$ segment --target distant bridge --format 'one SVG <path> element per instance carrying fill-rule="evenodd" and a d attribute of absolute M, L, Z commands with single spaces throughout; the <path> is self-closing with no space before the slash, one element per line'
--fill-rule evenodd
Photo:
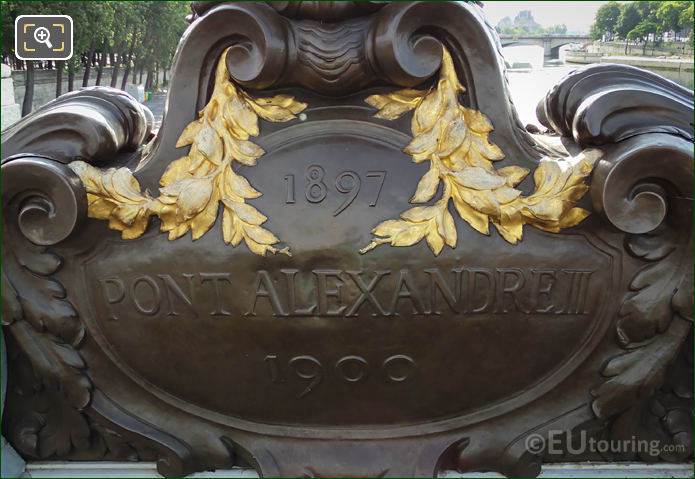
<path fill-rule="evenodd" d="M 521 45 L 536 45 L 544 48 L 544 54 L 545 58 L 559 58 L 559 49 L 563 46 L 572 43 L 576 43 L 585 44 L 590 42 L 589 35 L 518 35 L 500 34 L 501 43 L 503 47 Z"/>

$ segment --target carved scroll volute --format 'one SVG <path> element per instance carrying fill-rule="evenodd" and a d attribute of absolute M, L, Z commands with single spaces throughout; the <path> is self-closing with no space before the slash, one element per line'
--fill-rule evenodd
<path fill-rule="evenodd" d="M 627 351 L 609 360 L 602 371 L 604 381 L 591 392 L 595 398 L 591 406 L 598 418 L 617 418 L 614 433 L 626 437 L 634 433 L 630 428 L 635 421 L 629 418 L 648 406 L 647 400 L 662 385 L 666 372 L 692 329 L 692 210 L 693 145 L 685 139 L 668 134 L 656 133 L 636 136 L 606 148 L 604 157 L 597 165 L 591 191 L 594 206 L 615 228 L 626 233 L 625 246 L 629 254 L 643 261 L 643 265 L 631 279 L 616 321 L 617 343 Z M 666 422 L 663 427 L 675 443 L 681 443 L 690 450 L 691 432 L 672 431 Z"/>
<path fill-rule="evenodd" d="M 686 228 L 692 205 L 692 177 L 693 173 L 692 144 L 684 139 L 664 134 L 652 134 L 643 136 L 637 136 L 606 148 L 606 156 L 597 164 L 593 177 L 591 191 L 594 208 L 605 216 L 610 223 L 621 231 L 631 234 L 646 234 L 654 231 L 667 221 L 671 227 Z"/>
<path fill-rule="evenodd" d="M 500 42 L 494 29 L 486 20 L 478 6 L 467 2 L 393 2 L 377 12 L 369 42 L 369 58 L 376 71 L 390 82 L 399 86 L 411 87 L 433 76 L 440 69 L 442 45 L 448 48 L 453 57 L 459 79 L 466 89 L 464 100 L 465 106 L 485 112 L 495 126 L 495 137 L 500 147 L 512 157 L 539 157 L 535 143 L 525 131 L 519 121 L 508 91 Z"/>
<path fill-rule="evenodd" d="M 692 282 L 692 209 L 693 145 L 685 139 L 671 135 L 658 133 L 636 136 L 605 148 L 605 157 L 597 164 L 591 188 L 593 207 L 604 216 L 612 226 L 627 234 L 626 247 L 631 255 L 656 263 L 638 272 L 631 284 L 632 289 L 639 292 L 633 296 L 628 295 L 618 322 L 618 339 L 622 345 L 627 346 L 649 340 L 656 334 L 664 333 L 671 325 L 672 316 L 688 320 L 692 318 L 691 286 Z M 662 303 L 662 307 L 654 307 L 656 303 Z"/>
<path fill-rule="evenodd" d="M 390 21 L 388 17 L 368 15 L 384 6 L 335 3 L 325 4 L 284 2 L 288 5 L 272 4 L 272 9 L 264 5 L 226 5 L 198 10 L 203 15 L 199 22 L 212 22 L 214 16 L 233 16 L 234 31 L 228 36 L 231 47 L 227 59 L 227 66 L 233 81 L 243 87 L 255 89 L 298 85 L 321 94 L 340 96 L 355 92 L 369 85 L 388 83 L 400 86 L 413 86 L 421 83 L 436 73 L 441 57 L 439 42 L 426 36 L 414 42 L 415 48 L 400 48 L 394 54 L 388 51 L 394 40 L 389 38 L 376 39 L 375 35 L 389 37 L 397 34 L 411 36 L 416 28 L 413 24 L 399 26 L 400 20 Z M 379 47 L 384 51 L 383 62 L 379 57 Z M 387 30 L 379 33 L 379 28 Z"/>
<path fill-rule="evenodd" d="M 61 284 L 52 277 L 61 265 L 63 259 L 47 249 L 66 240 L 78 230 L 87 218 L 87 204 L 86 191 L 78 176 L 63 163 L 79 158 L 91 162 L 136 150 L 149 135 L 152 124 L 152 114 L 128 94 L 111 88 L 93 88 L 65 95 L 26 117 L 3 135 L 3 155 L 13 152 L 20 153 L 10 158 L 4 157 L 2 165 L 3 209 L 3 324 L 8 326 L 32 362 L 38 376 L 67 395 L 71 405 L 80 410 L 89 403 L 89 381 L 81 372 L 85 365 L 76 350 L 84 334 L 84 329 Z"/>
<path fill-rule="evenodd" d="M 467 88 L 465 105 L 484 111 L 492 120 L 501 148 L 514 157 L 539 157 L 534 142 L 519 124 L 508 94 L 499 42 L 492 27 L 486 22 L 477 6 L 461 2 L 393 2 L 379 8 L 363 8 L 319 21 L 293 18 L 296 5 L 286 8 L 256 3 L 226 3 L 212 6 L 200 4 L 194 7 L 195 19 L 185 34 L 173 64 L 168 113 L 163 120 L 155 152 L 165 156 L 174 155 L 176 141 L 188 122 L 204 107 L 210 97 L 215 64 L 225 48 L 231 47 L 227 65 L 233 81 L 246 89 L 265 89 L 297 85 L 323 95 L 342 96 L 373 85 L 408 87 L 421 84 L 434 76 L 440 67 L 442 42 L 447 45 L 454 56 L 460 78 Z M 138 177 L 145 187 L 154 187 L 163 169 L 162 161 L 148 161 L 140 166 Z M 318 10 L 325 13 L 323 4 Z"/>
<path fill-rule="evenodd" d="M 287 26 L 273 11 L 259 6 L 255 14 L 245 10 L 237 10 L 235 16 L 235 25 L 239 25 L 234 33 L 235 38 L 229 49 L 226 59 L 228 70 L 234 81 L 243 86 L 247 86 L 259 89 L 263 89 L 277 82 L 284 71 L 287 61 L 288 49 Z"/>
<path fill-rule="evenodd" d="M 3 323 L 31 363 L 39 384 L 33 387 L 58 393 L 71 410 L 63 416 L 61 424 L 52 424 L 72 434 L 72 443 L 62 444 L 36 414 L 29 417 L 11 417 L 7 428 L 13 443 L 25 457 L 42 458 L 52 455 L 58 449 L 88 442 L 89 430 L 83 417 L 78 412 L 90 403 L 92 385 L 85 372 L 86 366 L 77 349 L 84 335 L 84 329 L 62 286 L 52 275 L 60 268 L 62 259 L 47 249 L 71 236 L 79 227 L 86 216 L 86 193 L 78 177 L 62 163 L 35 156 L 24 156 L 8 160 L 2 166 L 3 208 L 3 262 L 2 279 Z M 20 425 L 12 425 L 17 421 L 26 421 Z M 59 409 L 63 404 L 51 406 Z"/>
<path fill-rule="evenodd" d="M 624 244 L 633 273 L 626 279 L 626 290 L 615 320 L 616 340 L 621 349 L 601 368 L 602 378 L 593 391 L 592 409 L 597 418 L 612 420 L 611 434 L 620 438 L 634 437 L 645 417 L 661 417 L 662 437 L 669 436 L 686 451 L 692 451 L 692 428 L 683 426 L 684 421 L 667 421 L 664 413 L 655 413 L 656 390 L 671 393 L 664 384 L 667 371 L 692 330 L 692 294 L 693 92 L 650 72 L 625 65 L 600 64 L 575 71 L 556 85 L 538 105 L 537 114 L 542 123 L 581 147 L 598 146 L 604 154 L 594 169 L 590 191 L 594 209 L 615 232 L 624 232 Z M 692 391 L 685 394 L 692 400 Z"/>
<path fill-rule="evenodd" d="M 440 69 L 442 58 L 442 45 L 439 40 L 421 31 L 423 25 L 422 18 L 423 12 L 416 7 L 411 8 L 388 8 L 380 13 L 370 33 L 369 45 L 373 48 L 368 50 L 371 62 L 375 65 L 375 69 L 392 84 L 405 87 L 410 87 L 418 85 L 434 75 Z"/>
<path fill-rule="evenodd" d="M 39 157 L 20 157 L 7 162 L 2 166 L 3 178 L 3 206 L 6 225 L 11 235 L 15 221 L 25 239 L 37 245 L 47 246 L 56 244 L 66 239 L 86 217 L 86 193 L 78 177 L 68 168 L 54 161 Z"/>
<path fill-rule="evenodd" d="M 571 136 L 580 146 L 599 145 L 604 154 L 594 169 L 590 191 L 594 208 L 612 227 L 625 234 L 625 249 L 635 260 L 637 271 L 632 278 L 627 278 L 628 286 L 615 322 L 617 343 L 625 350 L 607 362 L 602 371 L 603 380 L 593 391 L 592 409 L 598 418 L 614 418 L 647 407 L 646 401 L 662 384 L 665 372 L 691 331 L 692 311 L 692 221 L 693 166 L 692 92 L 646 71 L 619 65 L 598 65 L 570 75 L 549 93 L 538 109 L 541 120 L 564 136 Z M 628 419 L 615 422 L 624 425 L 636 422 Z"/>
<path fill-rule="evenodd" d="M 99 447 L 122 436 L 117 433 L 144 426 L 134 417 L 120 418 L 113 408 L 95 411 L 93 401 L 95 390 L 80 350 L 85 334 L 85 327 L 57 274 L 65 260 L 55 252 L 75 243 L 87 221 L 88 199 L 85 186 L 78 176 L 66 163 L 78 159 L 94 164 L 118 160 L 122 162 L 137 161 L 141 152 L 140 147 L 149 137 L 152 124 L 152 114 L 127 93 L 105 87 L 96 87 L 62 96 L 26 117 L 3 135 L 2 190 L 3 219 L 2 324 L 12 339 L 8 345 L 14 355 L 8 395 L 8 407 L 3 431 L 24 458 L 43 459 L 77 457 L 81 454 L 99 454 Z M 169 440 L 152 434 L 152 441 L 162 446 L 160 469 L 181 476 L 190 470 L 180 446 L 168 447 Z M 102 423 L 108 423 L 109 432 L 105 432 Z M 18 153 L 7 158 L 7 151 Z M 95 420 L 88 418 L 90 414 L 99 416 Z"/>
<path fill-rule="evenodd" d="M 625 65 L 602 64 L 588 67 L 573 73 L 551 90 L 537 108 L 537 115 L 542 123 L 563 136 L 570 137 L 582 147 L 614 143 L 638 134 L 657 132 L 672 133 L 693 141 L 693 92 L 654 73 Z"/>

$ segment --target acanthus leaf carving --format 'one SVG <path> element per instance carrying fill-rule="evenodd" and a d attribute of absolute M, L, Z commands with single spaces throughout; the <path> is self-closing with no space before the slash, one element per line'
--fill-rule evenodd
<path fill-rule="evenodd" d="M 84 415 L 61 397 L 60 391 L 36 383 L 36 369 L 30 365 L 13 367 L 13 376 L 21 376 L 10 378 L 8 396 L 17 406 L 12 408 L 13 416 L 6 419 L 3 433 L 25 458 L 44 459 L 67 456 L 90 446 L 90 428 Z M 12 358 L 14 365 L 22 359 L 14 355 Z M 19 347 L 24 348 L 23 343 L 18 343 Z"/>
<path fill-rule="evenodd" d="M 595 208 L 602 213 L 613 226 L 625 233 L 625 248 L 630 255 L 644 262 L 631 279 L 616 322 L 616 340 L 624 351 L 610 359 L 602 369 L 603 382 L 592 390 L 592 409 L 598 418 L 615 421 L 610 436 L 620 438 L 629 437 L 637 426 L 641 434 L 667 434 L 675 443 L 690 444 L 692 440 L 692 429 L 665 422 L 660 426 L 644 423 L 655 415 L 671 422 L 676 420 L 678 412 L 670 413 L 657 403 L 659 397 L 668 397 L 664 388 L 665 378 L 692 330 L 692 182 L 692 143 L 679 135 L 661 133 L 660 118 L 656 117 L 652 123 L 640 119 L 649 133 L 634 136 L 604 147 L 605 157 L 599 162 L 591 188 Z M 593 106 L 590 96 L 577 112 L 588 112 Z M 598 108 L 602 115 L 610 115 L 610 110 L 604 111 Z M 616 129 L 615 135 L 625 135 L 624 131 Z"/>
<path fill-rule="evenodd" d="M 4 312 L 3 325 L 7 325 L 15 338 L 29 354 L 32 363 L 44 385 L 60 391 L 74 408 L 83 409 L 90 401 L 91 382 L 84 374 L 85 364 L 76 349 L 83 339 L 84 329 L 63 287 L 53 276 L 61 267 L 62 259 L 37 242 L 50 244 L 70 233 L 77 223 L 81 208 L 80 191 L 68 176 L 72 174 L 65 166 L 43 159 L 14 159 L 3 164 L 3 178 L 13 177 L 13 184 L 3 182 L 5 213 L 5 237 L 13 247 L 3 249 L 3 294 Z M 72 199 L 76 209 L 64 217 L 50 215 L 55 202 L 59 198 L 67 202 Z M 45 183 L 41 186 L 47 193 L 37 193 L 35 184 L 28 190 L 24 181 L 32 182 L 35 175 L 44 175 Z M 43 222 L 52 222 L 52 226 L 45 226 Z"/>
<path fill-rule="evenodd" d="M 592 390 L 592 409 L 598 419 L 613 422 L 610 432 L 612 438 L 624 439 L 656 434 L 663 440 L 670 436 L 674 443 L 687 445 L 681 458 L 691 455 L 692 428 L 682 426 L 692 421 L 677 420 L 684 402 L 692 401 L 692 382 L 686 394 L 669 393 L 664 381 L 680 351 L 691 351 L 692 309 L 692 194 L 693 157 L 692 92 L 648 71 L 624 65 L 601 64 L 573 72 L 549 92 L 537 108 L 539 119 L 564 137 L 571 137 L 580 146 L 597 145 L 605 154 L 596 166 L 591 183 L 591 192 L 594 208 L 614 227 L 625 234 L 625 249 L 630 255 L 644 262 L 631 279 L 615 324 L 616 340 L 622 350 L 603 366 L 601 383 Z M 670 402 L 671 412 L 662 401 Z"/>
<path fill-rule="evenodd" d="M 95 394 L 99 397 L 88 373 L 88 367 L 79 350 L 85 335 L 85 328 L 59 279 L 63 259 L 53 247 L 76 235 L 87 215 L 86 191 L 78 176 L 61 162 L 69 158 L 51 159 L 27 153 L 2 160 L 3 211 L 3 262 L 2 277 L 3 313 L 2 324 L 8 333 L 8 351 L 13 367 L 8 383 L 8 408 L 3 425 L 3 433 L 25 458 L 41 459 L 106 457 L 117 445 L 119 433 L 114 431 L 108 439 L 102 435 L 95 421 L 108 420 L 108 417 L 91 420 L 88 415 L 95 407 Z M 131 148 L 134 132 L 143 131 L 144 114 L 133 117 L 113 117 L 112 131 L 118 131 L 115 148 Z M 66 101 L 63 107 L 72 114 L 80 115 L 83 97 L 100 98 L 103 92 L 93 90 L 72 96 L 80 101 Z M 172 475 L 180 475 L 179 462 L 168 453 L 165 461 Z M 123 102 L 129 104 L 135 100 L 125 94 L 114 96 L 108 90 L 104 96 L 115 103 Z M 44 122 L 40 110 L 24 120 L 26 125 Z M 138 427 L 138 418 L 131 417 L 125 422 Z M 123 106 L 119 104 L 109 105 L 101 103 L 105 110 Z M 84 147 L 76 141 L 70 144 L 80 151 Z M 118 455 L 132 447 L 124 445 Z M 43 136 L 38 146 L 45 147 Z"/>
<path fill-rule="evenodd" d="M 658 336 L 648 345 L 628 351 L 611 359 L 603 369 L 602 374 L 606 379 L 603 383 L 592 391 L 593 398 L 592 407 L 597 417 L 606 418 L 611 417 L 626 411 L 637 401 L 647 399 L 663 382 L 665 371 L 674 358 L 691 327 L 689 322 L 679 318 L 675 319 L 666 332 Z"/>
<path fill-rule="evenodd" d="M 659 448 L 653 448 L 621 451 L 616 454 L 601 454 L 606 460 L 655 462 L 660 459 L 667 462 L 685 462 L 692 453 L 692 424 L 691 420 L 692 402 L 692 379 L 689 385 L 689 392 L 684 395 L 677 393 L 670 378 L 675 369 L 673 365 L 667 369 L 665 381 L 651 394 L 645 394 L 632 400 L 630 406 L 615 417 L 602 432 L 604 440 L 609 438 L 614 441 L 639 441 L 645 444 L 658 444 Z M 678 370 L 682 381 L 690 376 L 688 371 Z M 691 346 L 683 344 L 682 351 L 688 350 Z M 682 352 L 676 360 L 684 358 Z M 660 376 L 659 380 L 665 379 Z"/>
<path fill-rule="evenodd" d="M 3 250 L 3 323 L 28 360 L 25 383 L 10 387 L 22 391 L 26 407 L 37 406 L 13 419 L 7 430 L 20 451 L 28 457 L 45 458 L 63 454 L 88 443 L 89 430 L 82 412 L 91 401 L 92 383 L 86 373 L 86 365 L 78 350 L 84 336 L 84 328 L 63 287 L 54 277 L 63 260 L 46 246 L 56 243 L 71 233 L 79 222 L 78 217 L 85 212 L 80 190 L 71 171 L 59 163 L 41 158 L 18 158 L 3 163 L 4 242 L 7 246 Z M 53 214 L 56 202 L 63 202 L 65 209 L 58 214 Z M 39 175 L 44 183 L 37 185 L 34 181 Z M 6 183 L 9 176 L 13 183 Z M 73 208 L 68 207 L 72 199 Z"/>
<path fill-rule="evenodd" d="M 634 293 L 621 305 L 617 327 L 618 339 L 622 345 L 629 347 L 634 343 L 648 341 L 654 336 L 667 330 L 672 320 L 673 312 L 681 318 L 692 318 L 692 304 L 689 300 L 682 301 L 692 290 L 692 278 L 689 264 L 683 260 L 684 249 L 691 248 L 686 241 L 685 245 L 679 240 L 677 232 L 670 228 L 660 234 L 630 235 L 626 242 L 626 247 L 633 256 L 641 257 L 650 262 L 637 273 L 632 280 L 630 286 Z"/>

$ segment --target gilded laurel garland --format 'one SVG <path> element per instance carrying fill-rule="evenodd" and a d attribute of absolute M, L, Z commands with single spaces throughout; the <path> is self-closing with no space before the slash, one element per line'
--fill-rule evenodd
<path fill-rule="evenodd" d="M 460 217 L 481 233 L 488 234 L 491 222 L 506 241 L 515 244 L 522 238 L 523 225 L 528 224 L 546 231 L 555 232 L 579 224 L 590 213 L 573 205 L 589 190 L 584 180 L 590 173 L 597 158 L 596 152 L 590 150 L 574 159 L 543 159 L 534 173 L 535 191 L 529 196 L 523 196 L 516 187 L 530 171 L 517 165 L 496 169 L 492 163 L 505 158 L 501 149 L 487 140 L 493 128 L 486 116 L 480 112 L 460 105 L 458 97 L 465 89 L 458 81 L 450 54 L 444 49 L 438 84 L 428 91 L 407 89 L 383 95 L 372 95 L 365 101 L 379 110 L 375 117 L 393 120 L 414 109 L 411 127 L 414 139 L 404 150 L 417 163 L 428 161 L 430 168 L 420 181 L 410 203 L 425 203 L 431 201 L 442 184 L 442 196 L 432 205 L 414 207 L 402 213 L 400 219 L 384 221 L 371 231 L 376 237 L 360 252 L 365 253 L 379 245 L 410 246 L 424 239 L 436 256 L 440 253 L 445 244 L 454 248 L 457 242 L 457 231 L 448 205 L 452 202 Z"/>
<path fill-rule="evenodd" d="M 429 171 L 422 177 L 410 202 L 416 204 L 429 203 L 441 187 L 442 196 L 431 205 L 416 206 L 402 213 L 400 219 L 384 221 L 372 230 L 376 238 L 360 251 L 364 253 L 379 245 L 410 246 L 424 239 L 437 256 L 446 244 L 454 249 L 457 243 L 456 227 L 449 206 L 452 202 L 460 217 L 481 233 L 488 234 L 490 222 L 507 242 L 514 244 L 521 239 L 524 223 L 553 233 L 578 224 L 588 215 L 587 211 L 574 205 L 589 189 L 583 180 L 590 174 L 597 156 L 590 150 L 571 160 L 548 158 L 541 161 L 534 174 L 536 189 L 530 196 L 523 196 L 516 187 L 530 172 L 518 165 L 495 169 L 493 162 L 505 158 L 501 149 L 487 140 L 493 126 L 483 113 L 460 105 L 458 95 L 466 90 L 458 81 L 450 54 L 445 48 L 437 86 L 425 91 L 408 89 L 382 95 L 372 95 L 365 100 L 378 110 L 376 117 L 393 120 L 414 109 L 411 128 L 414 138 L 404 151 L 416 162 L 429 162 Z M 195 241 L 213 226 L 222 204 L 222 227 L 224 242 L 236 246 L 243 240 L 252 252 L 261 255 L 280 252 L 289 254 L 288 248 L 277 249 L 278 237 L 261 226 L 268 218 L 246 201 L 262 195 L 245 178 L 233 170 L 233 162 L 252 167 L 265 152 L 248 138 L 259 135 L 258 117 L 275 122 L 286 122 L 307 107 L 286 94 L 256 100 L 231 83 L 225 64 L 226 51 L 218 63 L 213 94 L 196 121 L 191 122 L 181 134 L 176 147 L 191 146 L 188 155 L 172 162 L 160 179 L 160 195 L 156 198 L 141 190 L 139 183 L 127 168 L 102 170 L 80 161 L 69 164 L 81 178 L 87 190 L 90 218 L 109 220 L 109 228 L 121 231 L 123 239 L 138 238 L 146 229 L 151 215 L 158 216 L 171 241 L 190 231 Z"/>
<path fill-rule="evenodd" d="M 286 94 L 265 98 L 253 98 L 232 83 L 226 68 L 226 51 L 218 62 L 214 90 L 208 103 L 199 114 L 199 118 L 188 125 L 181 134 L 176 147 L 191 145 L 188 155 L 171 162 L 160 180 L 160 196 L 152 197 L 141 189 L 131 171 L 126 168 L 102 170 L 80 161 L 74 162 L 69 165 L 81 179 L 87 189 L 89 217 L 108 220 L 110 229 L 121 231 L 123 240 L 137 238 L 145 232 L 151 215 L 159 216 L 161 223 L 161 230 L 167 232 L 170 240 L 183 236 L 190 230 L 194 241 L 204 235 L 214 225 L 221 203 L 223 240 L 235 247 L 243 240 L 251 251 L 259 255 L 269 252 L 290 254 L 288 249 L 274 247 L 280 241 L 273 233 L 261 226 L 268 218 L 245 201 L 262 195 L 245 178 L 233 170 L 233 162 L 252 167 L 265 151 L 248 139 L 259 134 L 258 117 L 273 122 L 287 122 L 307 107 Z"/>

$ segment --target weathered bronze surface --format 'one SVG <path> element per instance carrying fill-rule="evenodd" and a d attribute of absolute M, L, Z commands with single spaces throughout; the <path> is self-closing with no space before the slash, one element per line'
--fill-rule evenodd
<path fill-rule="evenodd" d="M 124 92 L 98 87 L 65 95 L 3 132 L 3 318 L 11 349 L 8 401 L 2 432 L 25 457 L 45 459 L 157 460 L 161 473 L 172 476 L 246 463 L 268 476 L 430 476 L 447 469 L 533 476 L 544 461 L 613 460 L 689 460 L 692 440 L 692 267 L 693 93 L 649 72 L 625 66 L 601 65 L 577 71 L 555 86 L 537 108 L 539 117 L 557 136 L 530 135 L 519 123 L 508 95 L 498 40 L 476 5 L 451 2 L 342 2 L 210 3 L 193 3 L 192 23 L 178 47 L 163 127 L 153 136 L 151 114 Z M 601 437 L 654 439 L 687 447 L 649 457 L 631 454 L 556 456 L 527 450 L 526 438 L 553 430 L 585 432 Z"/>

